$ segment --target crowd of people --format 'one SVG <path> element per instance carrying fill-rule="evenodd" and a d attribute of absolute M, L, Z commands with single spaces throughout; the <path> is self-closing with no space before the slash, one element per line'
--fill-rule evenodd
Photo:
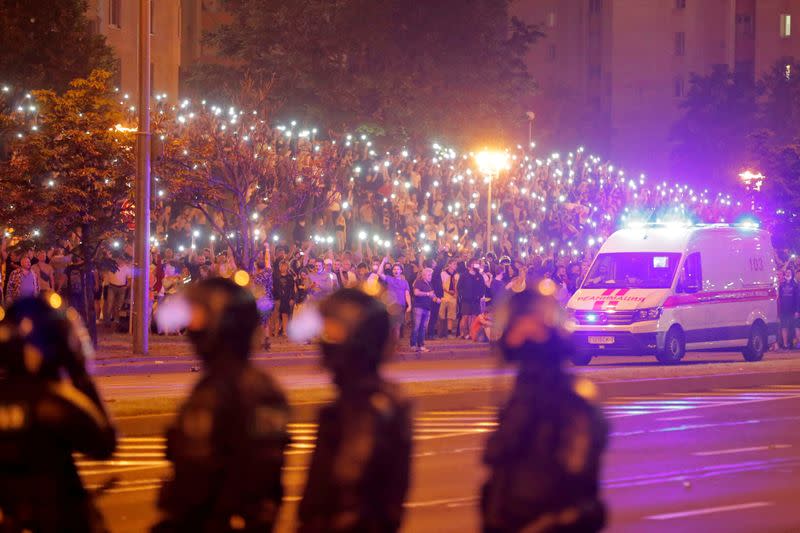
<path fill-rule="evenodd" d="M 277 142 L 274 156 L 304 160 L 304 166 L 332 168 L 329 186 L 333 192 L 330 205 L 287 227 L 268 227 L 265 217 L 252 221 L 259 237 L 286 244 L 310 242 L 327 247 L 335 254 L 360 250 L 370 257 L 387 248 L 407 256 L 436 253 L 443 246 L 454 252 L 488 251 L 522 259 L 534 256 L 581 258 L 588 257 L 621 222 L 638 219 L 653 221 L 679 217 L 702 222 L 733 222 L 750 207 L 730 194 L 714 193 L 683 184 L 651 181 L 643 175 L 632 177 L 581 148 L 569 153 L 538 156 L 534 149 L 519 148 L 506 151 L 501 169 L 483 169 L 473 153 L 460 154 L 437 144 L 417 157 L 406 149 L 378 154 L 370 142 L 349 136 L 339 142 L 295 142 L 283 151 Z M 162 209 L 156 225 L 155 240 L 177 251 L 221 242 L 222 236 L 211 231 L 198 210 L 173 204 L 170 210 Z M 491 243 L 486 243 L 488 181 L 493 188 Z"/>
<path fill-rule="evenodd" d="M 185 285 L 214 276 L 229 277 L 238 267 L 250 270 L 264 317 L 265 340 L 286 334 L 288 320 L 308 301 L 374 277 L 389 288 L 408 315 L 408 324 L 395 333 L 407 335 L 413 348 L 426 352 L 425 338 L 455 336 L 480 341 L 489 337 L 491 302 L 505 289 L 524 286 L 526 277 L 551 277 L 559 286 L 559 298 L 564 302 L 576 288 L 604 239 L 624 223 L 679 219 L 703 222 L 735 222 L 750 211 L 751 204 L 739 197 L 664 181 L 654 182 L 643 175 L 633 177 L 579 148 L 567 154 L 538 155 L 533 147 L 518 147 L 503 153 L 501 166 L 490 176 L 472 153 L 461 154 L 437 144 L 417 157 L 408 150 L 377 153 L 365 136 L 315 142 L 303 136 L 285 137 L 276 128 L 276 157 L 327 159 L 327 167 L 336 169 L 331 178 L 332 202 L 285 227 L 268 227 L 269 216 L 253 219 L 254 231 L 264 248 L 252 265 L 237 265 L 226 236 L 213 234 L 200 211 L 161 199 L 154 222 L 151 274 L 151 292 L 154 308 Z M 86 280 L 77 275 L 81 262 L 70 253 L 77 242 L 64 241 L 50 248 L 8 248 L 3 240 L 3 290 L 6 304 L 21 296 L 52 290 L 70 298 L 83 291 Z M 132 276 L 132 250 L 124 235 L 108 242 L 91 282 L 96 317 L 110 326 L 127 329 L 125 309 Z M 490 243 L 486 243 L 488 212 L 492 218 Z M 494 200 L 489 208 L 487 197 L 490 180 Z"/>

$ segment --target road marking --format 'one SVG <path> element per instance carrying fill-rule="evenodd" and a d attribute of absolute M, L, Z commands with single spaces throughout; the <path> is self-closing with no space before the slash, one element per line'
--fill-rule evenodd
<path fill-rule="evenodd" d="M 668 417 L 659 418 L 656 420 L 661 421 L 675 421 L 702 418 L 702 415 L 684 415 L 686 416 Z"/>
<path fill-rule="evenodd" d="M 799 460 L 788 458 L 781 458 L 759 461 L 748 461 L 716 465 L 662 472 L 658 472 L 612 479 L 602 480 L 602 486 L 606 489 L 629 489 L 668 483 L 672 483 L 688 481 L 693 481 L 749 472 L 761 472 L 774 471 L 787 468 L 797 468 L 800 464 Z"/>
<path fill-rule="evenodd" d="M 411 509 L 416 508 L 438 506 L 442 505 L 451 506 L 460 504 L 473 503 L 478 501 L 477 497 L 472 496 L 470 497 L 433 500 L 418 502 L 408 502 L 403 506 Z"/>
<path fill-rule="evenodd" d="M 651 396 L 632 396 L 612 398 L 602 406 L 606 417 L 610 419 L 653 414 L 674 415 L 656 419 L 667 422 L 703 418 L 696 414 L 679 416 L 678 411 L 682 411 L 800 397 L 800 385 L 789 386 L 731 389 L 715 389 L 705 393 L 668 393 Z M 497 428 L 497 408 L 484 405 L 472 409 L 422 411 L 414 420 L 414 438 L 416 442 L 475 436 L 481 437 Z M 124 472 L 130 470 L 164 469 L 170 465 L 165 459 L 166 441 L 163 436 L 123 437 L 119 440 L 118 452 L 109 461 L 93 461 L 76 455 L 76 462 L 85 477 Z M 316 422 L 293 422 L 288 425 L 292 441 L 285 453 L 287 456 L 310 454 L 315 448 L 317 426 Z M 629 432 L 613 433 L 612 437 L 622 437 L 652 432 L 685 431 L 720 426 L 720 424 L 696 424 L 688 423 L 674 427 L 659 427 Z M 748 420 L 727 425 L 757 424 L 757 420 Z"/>
<path fill-rule="evenodd" d="M 85 476 L 98 475 L 108 475 L 126 473 L 137 471 L 148 470 L 156 468 L 166 468 L 171 464 L 165 460 L 157 463 L 126 467 L 114 468 L 105 468 L 98 470 L 81 470 L 81 474 Z"/>
<path fill-rule="evenodd" d="M 772 506 L 774 502 L 752 502 L 750 503 L 713 507 L 681 512 L 653 515 L 645 518 L 649 520 L 667 520 L 697 516 L 725 512 L 737 511 Z"/>
<path fill-rule="evenodd" d="M 709 456 L 724 455 L 760 451 L 767 451 L 777 449 L 782 449 L 791 448 L 792 446 L 788 444 L 775 444 L 777 445 L 758 446 L 727 449 L 701 452 L 695 452 L 691 455 L 700 456 Z"/>

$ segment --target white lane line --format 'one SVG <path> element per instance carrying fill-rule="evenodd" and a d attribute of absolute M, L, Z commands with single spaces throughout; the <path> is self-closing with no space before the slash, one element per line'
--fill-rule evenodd
<path fill-rule="evenodd" d="M 128 473 L 136 471 L 141 471 L 154 469 L 167 468 L 171 464 L 165 461 L 159 464 L 149 464 L 140 466 L 136 466 L 115 468 L 108 468 L 93 470 L 81 470 L 80 474 L 84 476 L 95 476 Z"/>
<path fill-rule="evenodd" d="M 684 415 L 686 416 L 666 417 L 656 419 L 659 421 L 675 421 L 693 419 L 702 418 L 702 415 Z"/>
<path fill-rule="evenodd" d="M 688 511 L 655 515 L 645 517 L 649 520 L 659 520 L 659 521 L 698 516 L 723 512 L 727 512 L 766 507 L 774 505 L 774 502 L 751 502 L 751 503 L 705 508 Z"/>
<path fill-rule="evenodd" d="M 673 411 L 684 410 L 690 410 L 694 411 L 712 408 L 721 408 L 745 405 L 772 401 L 776 401 L 800 398 L 800 394 L 797 395 L 776 397 L 772 398 L 765 398 L 735 402 L 721 402 L 717 404 L 704 405 L 696 406 L 692 406 L 680 409 L 673 409 Z M 637 415 L 622 414 L 611 417 L 613 418 L 628 417 Z M 645 414 L 656 414 L 654 413 L 642 413 Z"/>
<path fill-rule="evenodd" d="M 724 455 L 760 451 L 766 451 L 770 450 L 791 448 L 792 446 L 788 444 L 778 444 L 774 445 L 758 446 L 727 449 L 709 451 L 695 452 L 691 455 L 698 456 L 709 456 Z"/>
<path fill-rule="evenodd" d="M 438 439 L 452 438 L 457 437 L 474 435 L 478 435 L 486 433 L 490 431 L 489 429 L 475 429 L 477 430 L 459 432 L 440 434 L 432 435 L 416 436 L 412 439 L 415 441 L 422 441 Z"/>
<path fill-rule="evenodd" d="M 450 506 L 467 503 L 473 503 L 478 501 L 478 497 L 470 496 L 472 497 L 457 498 L 434 500 L 415 502 L 409 502 L 404 504 L 404 507 L 412 509 L 416 508 L 436 506 L 445 505 Z"/>

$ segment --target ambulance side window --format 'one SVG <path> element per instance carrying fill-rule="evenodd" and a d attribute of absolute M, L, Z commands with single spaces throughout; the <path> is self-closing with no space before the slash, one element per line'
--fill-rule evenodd
<path fill-rule="evenodd" d="M 680 292 L 690 293 L 699 292 L 702 288 L 702 275 L 701 258 L 699 252 L 696 252 L 689 255 L 684 263 L 684 268 L 680 288 Z"/>

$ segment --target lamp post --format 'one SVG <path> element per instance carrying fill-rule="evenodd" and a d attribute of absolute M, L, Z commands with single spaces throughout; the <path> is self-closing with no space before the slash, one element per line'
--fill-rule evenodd
<path fill-rule="evenodd" d="M 139 91 L 138 106 L 139 126 L 137 134 L 137 168 L 135 194 L 135 233 L 133 291 L 134 295 L 131 317 L 133 332 L 133 354 L 146 355 L 149 351 L 149 317 L 150 211 L 150 120 L 149 109 L 151 88 L 150 71 L 150 29 L 151 23 L 150 0 L 139 0 L 139 52 L 138 56 L 139 78 Z"/>
<path fill-rule="evenodd" d="M 492 241 L 492 224 L 493 220 L 492 195 L 493 179 L 499 175 L 500 171 L 508 168 L 509 164 L 509 157 L 507 153 L 499 151 L 494 151 L 484 150 L 475 154 L 475 159 L 479 169 L 488 178 L 487 197 L 487 213 L 486 244 L 487 252 L 493 250 Z"/>
<path fill-rule="evenodd" d="M 746 170 L 738 175 L 744 185 L 747 192 L 750 197 L 751 205 L 751 211 L 755 212 L 756 208 L 756 194 L 754 193 L 760 192 L 766 177 L 761 172 L 754 172 L 750 170 Z"/>
<path fill-rule="evenodd" d="M 533 143 L 532 138 L 533 126 L 536 116 L 535 112 L 531 111 L 527 111 L 526 115 L 528 119 L 528 136 L 529 134 L 528 149 L 531 148 Z"/>

